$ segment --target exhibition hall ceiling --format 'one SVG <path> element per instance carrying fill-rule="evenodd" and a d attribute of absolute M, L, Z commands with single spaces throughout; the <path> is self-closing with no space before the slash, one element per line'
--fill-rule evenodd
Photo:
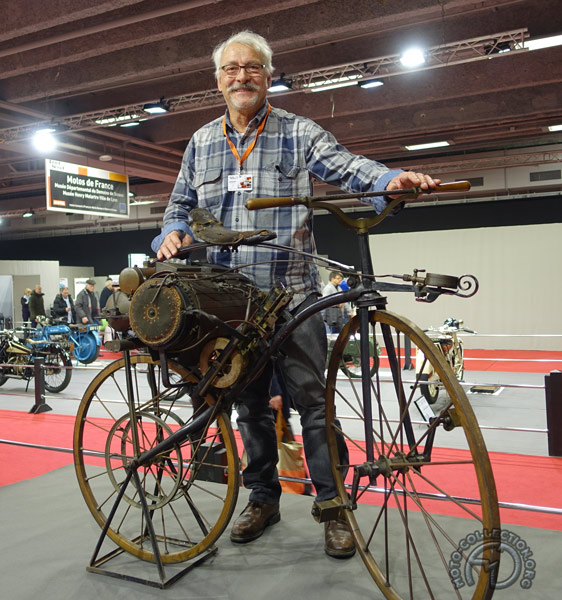
<path fill-rule="evenodd" d="M 314 119 L 352 151 L 394 166 L 428 170 L 451 177 L 481 170 L 517 167 L 557 171 L 562 159 L 562 132 L 550 131 L 548 127 L 562 123 L 562 45 L 530 51 L 523 42 L 562 34 L 561 0 L 277 0 L 271 3 L 251 0 L 41 0 L 17 0 L 2 14 L 0 45 L 0 216 L 11 217 L 29 207 L 39 212 L 45 206 L 44 155 L 32 147 L 31 136 L 37 128 L 53 127 L 59 145 L 50 158 L 127 174 L 136 197 L 165 202 L 175 181 L 184 148 L 195 130 L 223 113 L 225 107 L 216 88 L 210 56 L 213 47 L 236 31 L 250 29 L 265 36 L 274 48 L 274 81 L 282 75 L 294 85 L 289 92 L 269 94 L 273 105 Z M 426 63 L 410 70 L 397 61 L 403 51 L 415 45 L 425 50 Z M 159 115 L 144 113 L 144 105 L 163 100 L 170 112 Z M 428 142 L 446 142 L 450 145 L 429 150 L 409 150 L 405 147 Z M 356 83 L 376 79 L 385 85 L 367 89 Z M 354 84 L 334 89 L 325 89 L 330 82 Z"/>

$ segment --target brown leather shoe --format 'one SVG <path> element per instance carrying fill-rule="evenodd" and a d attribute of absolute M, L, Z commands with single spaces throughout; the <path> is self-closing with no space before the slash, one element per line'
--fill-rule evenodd
<path fill-rule="evenodd" d="M 230 537 L 233 542 L 238 543 L 246 543 L 254 540 L 261 536 L 267 526 L 277 523 L 280 519 L 279 503 L 274 504 L 270 504 L 254 501 L 250 501 L 233 525 Z"/>
<path fill-rule="evenodd" d="M 342 519 L 329 521 L 325 523 L 325 552 L 330 556 L 336 558 L 350 558 L 355 554 L 356 548 L 350 531 L 346 521 Z"/>

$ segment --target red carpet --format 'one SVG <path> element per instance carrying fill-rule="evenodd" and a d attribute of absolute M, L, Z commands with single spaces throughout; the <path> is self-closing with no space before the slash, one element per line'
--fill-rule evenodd
<path fill-rule="evenodd" d="M 490 453 L 500 501 L 562 508 L 562 458 L 542 457 L 500 453 Z M 71 449 L 74 417 L 49 413 L 35 415 L 17 411 L 1 410 L 0 415 L 0 439 L 32 443 Z M 72 463 L 72 454 L 20 447 L 7 444 L 0 444 L 2 456 L 0 475 L 0 485 L 5 485 L 38 476 L 65 465 Z M 533 513 L 526 511 L 502 509 L 501 516 L 503 524 L 516 524 L 562 531 L 562 516 Z M 447 505 L 442 502 L 434 501 L 435 511 L 442 512 Z M 452 450 L 446 454 L 462 455 L 462 451 Z M 459 469 L 459 478 L 462 482 L 462 469 Z M 471 490 L 466 488 L 466 494 L 471 495 Z"/>
<path fill-rule="evenodd" d="M 495 371 L 541 373 L 546 374 L 553 370 L 562 370 L 562 352 L 548 351 L 516 350 L 488 350 L 466 349 L 465 354 L 465 371 Z M 122 357 L 119 353 L 113 353 L 102 350 L 100 356 L 104 359 L 114 360 Z M 388 366 L 383 355 L 381 364 L 384 368 Z M 412 361 L 415 362 L 415 350 L 412 350 Z"/>
<path fill-rule="evenodd" d="M 554 370 L 562 370 L 562 352 L 548 351 L 514 350 L 485 350 L 469 349 L 464 351 L 465 371 L 495 371 L 531 373 L 542 373 L 547 374 Z M 381 357 L 381 366 L 388 368 L 388 361 L 383 350 Z M 415 365 L 416 351 L 412 348 L 411 361 Z M 404 356 L 402 349 L 402 361 Z"/>

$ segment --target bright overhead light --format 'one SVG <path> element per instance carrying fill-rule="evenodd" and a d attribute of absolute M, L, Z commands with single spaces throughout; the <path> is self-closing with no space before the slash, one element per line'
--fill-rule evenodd
<path fill-rule="evenodd" d="M 34 216 L 34 211 L 31 209 L 28 210 L 24 212 L 23 211 L 22 217 L 25 218 L 29 218 L 33 216 Z"/>
<path fill-rule="evenodd" d="M 562 35 L 558 35 L 554 36 L 548 37 L 547 38 L 524 40 L 523 47 L 529 50 L 533 50 L 551 47 L 562 45 Z"/>
<path fill-rule="evenodd" d="M 138 121 L 129 121 L 120 124 L 120 127 L 134 127 L 140 125 L 140 122 Z"/>
<path fill-rule="evenodd" d="M 378 79 L 367 79 L 369 80 L 364 80 L 358 81 L 358 86 L 364 89 L 368 89 L 383 86 L 384 82 L 382 80 Z"/>
<path fill-rule="evenodd" d="M 562 131 L 562 124 L 557 124 L 559 125 L 554 125 L 548 126 L 548 130 L 551 132 Z"/>
<path fill-rule="evenodd" d="M 143 111 L 150 114 L 161 114 L 169 112 L 169 103 L 165 102 L 164 99 L 161 99 L 157 102 L 148 103 L 143 106 Z"/>
<path fill-rule="evenodd" d="M 153 204 L 159 202 L 156 200 L 135 200 L 129 203 L 131 207 L 135 206 L 148 205 Z"/>
<path fill-rule="evenodd" d="M 269 92 L 275 92 L 290 91 L 292 88 L 292 81 L 284 77 L 285 73 L 281 73 L 280 77 L 275 81 L 273 81 L 271 85 L 268 89 Z"/>
<path fill-rule="evenodd" d="M 414 68 L 419 66 L 425 63 L 425 57 L 423 51 L 419 48 L 410 48 L 404 52 L 401 56 L 400 61 L 403 66 L 409 68 Z"/>
<path fill-rule="evenodd" d="M 446 141 L 440 141 L 438 142 L 425 143 L 414 145 L 406 145 L 405 148 L 410 151 L 428 149 L 432 148 L 445 147 L 451 145 Z"/>
<path fill-rule="evenodd" d="M 34 134 L 32 140 L 34 147 L 38 150 L 43 153 L 52 151 L 56 148 L 57 144 L 57 140 L 53 134 L 56 130 L 55 128 L 47 127 L 37 130 Z"/>
<path fill-rule="evenodd" d="M 352 86 L 357 84 L 357 80 L 361 78 L 360 73 L 355 75 L 351 75 L 311 82 L 303 85 L 312 92 L 316 92 L 325 91 L 342 87 Z"/>

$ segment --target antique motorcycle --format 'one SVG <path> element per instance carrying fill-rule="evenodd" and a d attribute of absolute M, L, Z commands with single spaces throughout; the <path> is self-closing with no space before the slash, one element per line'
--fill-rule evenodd
<path fill-rule="evenodd" d="M 430 328 L 424 331 L 433 342 L 436 348 L 443 356 L 445 360 L 451 367 L 458 381 L 463 381 L 464 369 L 463 343 L 457 334 L 462 331 L 466 333 L 475 334 L 475 331 L 462 327 L 463 321 L 450 317 L 445 320 L 443 325 L 436 329 Z M 439 377 L 429 362 L 424 360 L 424 353 L 418 349 L 416 356 L 416 372 L 419 376 L 419 381 L 428 383 L 421 386 L 421 392 L 429 404 L 435 404 L 439 394 Z"/>
<path fill-rule="evenodd" d="M 68 385 L 71 379 L 71 360 L 67 352 L 58 344 L 48 341 L 41 341 L 30 339 L 20 339 L 13 330 L 0 331 L 0 387 L 10 378 L 19 379 L 29 382 L 34 376 L 34 359 L 41 356 L 44 360 L 44 374 L 45 388 L 48 392 L 55 393 L 63 391 Z"/>
<path fill-rule="evenodd" d="M 248 385 L 265 384 L 288 340 L 306 320 L 346 301 L 357 307 L 357 315 L 345 325 L 332 349 L 325 385 L 325 432 L 337 497 L 313 504 L 313 516 L 319 523 L 341 518 L 348 522 L 359 554 L 385 599 L 416 598 L 491 600 L 500 558 L 499 545 L 491 537 L 501 526 L 492 469 L 477 420 L 461 386 L 435 345 L 413 322 L 388 310 L 385 292 L 410 292 L 420 301 L 431 302 L 443 294 L 467 298 L 477 293 L 477 280 L 471 275 L 456 277 L 414 270 L 414 274 L 392 275 L 403 283 L 378 281 L 372 266 L 368 232 L 405 199 L 401 194 L 377 217 L 353 219 L 330 202 L 312 197 L 250 199 L 248 209 L 294 205 L 328 210 L 357 233 L 362 271 L 343 265 L 355 279 L 349 289 L 322 298 L 294 313 L 288 310 L 294 293 L 278 281 L 267 291 L 259 290 L 240 270 L 191 260 L 188 264 L 155 262 L 148 266 L 123 269 L 119 279 L 121 289 L 131 298 L 127 314 L 117 313 L 107 320 L 123 337 L 107 344 L 123 354 L 97 374 L 85 391 L 77 413 L 74 432 L 74 463 L 81 492 L 101 532 L 87 570 L 163 587 L 216 553 L 216 543 L 234 514 L 240 486 L 239 450 L 232 430 L 230 410 L 242 401 Z M 182 258 L 195 250 L 216 248 L 225 252 L 240 251 L 242 266 L 250 245 L 294 254 L 296 260 L 318 260 L 317 256 L 269 242 L 268 232 L 231 232 L 194 208 L 190 214 L 202 240 L 182 250 Z M 401 372 L 405 347 L 421 348 L 447 394 L 448 402 L 421 426 L 415 399 L 423 384 Z M 468 530 L 482 541 L 482 551 L 467 571 L 471 584 L 460 589 L 452 579 L 448 559 Z M 108 562 L 123 551 L 157 566 L 158 582 L 112 570 Z M 358 340 L 362 378 L 341 377 L 350 340 Z M 192 564 L 167 578 L 163 567 L 188 561 Z M 101 556 L 106 537 L 120 548 Z M 461 181 L 440 188 L 467 189 Z M 293 389 L 302 402 L 308 390 Z M 327 259 L 330 266 L 341 269 L 342 264 Z M 265 262 L 262 268 L 275 269 L 275 263 Z M 378 359 L 377 339 L 385 362 Z M 186 391 L 178 401 L 177 389 Z M 454 430 L 454 453 L 450 450 Z"/>

